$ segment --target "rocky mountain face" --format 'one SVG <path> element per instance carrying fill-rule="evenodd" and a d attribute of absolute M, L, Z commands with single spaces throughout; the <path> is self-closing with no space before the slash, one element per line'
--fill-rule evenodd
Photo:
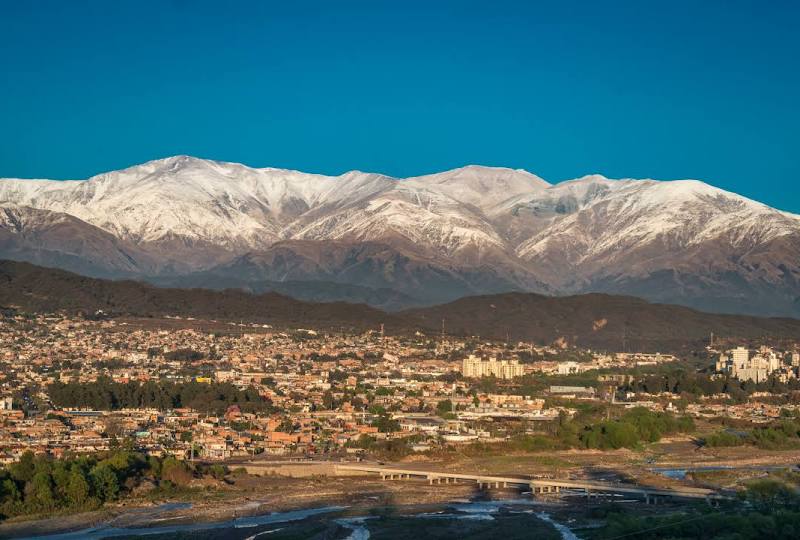
<path fill-rule="evenodd" d="M 800 316 L 800 218 L 698 181 L 611 180 L 596 175 L 552 185 L 527 171 L 474 166 L 408 179 L 354 171 L 333 177 L 177 156 L 82 180 L 70 181 L 0 179 L 0 257 L 28 261 L 100 277 L 134 277 L 162 283 L 200 284 L 211 288 L 240 287 L 264 291 L 265 284 L 291 282 L 300 291 L 303 282 L 327 283 L 313 290 L 337 300 L 337 284 L 347 285 L 347 300 L 363 288 L 365 301 L 390 297 L 387 307 L 433 304 L 471 295 L 515 291 L 561 294 L 600 292 L 631 294 L 659 302 L 678 303 L 714 311 Z"/>

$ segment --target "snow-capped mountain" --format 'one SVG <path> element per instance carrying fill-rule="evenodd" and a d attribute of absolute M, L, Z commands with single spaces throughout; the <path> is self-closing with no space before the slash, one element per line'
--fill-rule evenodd
<path fill-rule="evenodd" d="M 800 315 L 800 218 L 698 181 L 612 180 L 595 175 L 552 185 L 525 170 L 472 166 L 403 180 L 355 170 L 336 177 L 177 156 L 82 180 L 68 181 L 0 179 L 0 256 L 57 266 L 93 275 L 159 277 L 202 273 L 204 283 L 244 277 L 251 281 L 320 280 L 394 289 L 428 303 L 465 295 L 516 289 L 556 294 L 595 291 L 630 293 L 652 299 L 724 311 Z"/>

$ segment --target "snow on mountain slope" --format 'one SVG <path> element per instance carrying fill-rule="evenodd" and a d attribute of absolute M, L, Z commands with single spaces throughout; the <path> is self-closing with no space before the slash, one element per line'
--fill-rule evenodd
<path fill-rule="evenodd" d="M 333 177 L 272 168 L 256 169 L 239 164 L 177 156 L 103 174 L 84 181 L 0 180 L 0 204 L 24 206 L 69 214 L 124 239 L 140 244 L 181 237 L 238 250 L 260 249 L 282 239 L 332 239 L 377 240 L 388 234 L 451 256 L 468 247 L 481 246 L 511 250 L 524 259 L 531 259 L 558 236 L 569 235 L 579 258 L 620 246 L 644 243 L 670 233 L 676 242 L 688 245 L 726 234 L 735 243 L 764 241 L 797 231 L 800 218 L 697 181 L 612 180 L 596 175 L 552 185 L 523 170 L 472 166 L 404 180 L 355 171 Z M 531 220 L 520 243 L 508 238 L 505 228 L 510 221 Z"/>
<path fill-rule="evenodd" d="M 725 302 L 739 310 L 754 309 L 761 302 L 753 297 L 767 298 L 763 291 L 773 289 L 775 305 L 791 306 L 799 293 L 800 261 L 794 254 L 800 237 L 800 217 L 770 207 L 697 181 L 609 180 L 599 177 L 588 177 L 554 186 L 541 196 L 524 202 L 518 201 L 516 211 L 537 214 L 549 224 L 517 247 L 517 255 L 538 268 L 541 277 L 553 286 L 566 292 L 593 290 L 612 292 L 630 292 L 661 301 L 670 301 L 697 297 L 697 307 L 709 308 L 712 302 L 702 303 L 703 295 L 716 295 L 718 304 Z M 771 314 L 784 312 L 780 310 L 762 312 Z"/>
<path fill-rule="evenodd" d="M 241 255 L 283 246 L 254 269 L 278 280 L 293 277 L 266 267 L 291 268 L 289 260 L 309 260 L 289 255 L 290 251 L 328 242 L 379 244 L 381 254 L 394 249 L 395 255 L 359 259 L 360 281 L 368 268 L 390 275 L 398 261 L 416 258 L 437 264 L 403 262 L 414 269 L 415 283 L 442 284 L 442 276 L 463 282 L 458 290 L 494 290 L 492 283 L 502 282 L 504 287 L 566 292 L 589 290 L 633 291 L 642 296 L 661 299 L 668 292 L 689 302 L 707 286 L 741 306 L 770 287 L 778 292 L 773 300 L 800 312 L 800 217 L 696 181 L 613 180 L 593 175 L 552 185 L 525 170 L 472 166 L 406 179 L 354 171 L 335 177 L 274 168 L 258 168 L 177 155 L 80 181 L 0 179 L 0 205 L 13 217 L 1 224 L 6 253 L 40 262 L 51 256 L 55 265 L 97 267 L 99 273 L 114 271 L 164 275 L 225 267 L 225 263 Z M 342 256 L 324 271 L 329 276 L 355 276 L 346 270 L 356 259 Z M 71 234 L 91 236 L 92 243 L 58 243 Z M 13 228 L 16 214 L 28 220 L 23 230 Z"/>
<path fill-rule="evenodd" d="M 31 181 L 7 180 L 0 182 L 0 201 L 70 214 L 120 237 L 139 243 L 154 242 L 178 236 L 227 246 L 236 249 L 266 247 L 281 238 L 283 226 L 322 201 L 340 202 L 348 198 L 365 197 L 386 187 L 388 181 L 378 175 L 347 173 L 341 179 L 278 169 L 254 169 L 238 164 L 217 162 L 182 156 L 176 156 L 123 170 L 99 175 L 82 182 Z"/>
<path fill-rule="evenodd" d="M 448 171 L 406 179 L 403 183 L 407 189 L 435 191 L 463 204 L 471 205 L 483 211 L 513 197 L 534 193 L 550 186 L 546 181 L 522 169 L 515 169 L 472 165 Z"/>
<path fill-rule="evenodd" d="M 84 182 L 25 181 L 11 180 L 0 182 L 0 201 L 70 214 L 136 244 L 161 243 L 171 247 L 180 237 L 193 246 L 206 243 L 238 252 L 250 249 L 263 249 L 282 239 L 317 239 L 379 240 L 388 237 L 446 257 L 468 252 L 473 256 L 487 251 L 506 251 L 506 244 L 480 210 L 512 196 L 547 187 L 547 183 L 526 171 L 473 166 L 401 181 L 383 175 L 351 171 L 337 178 L 278 169 L 254 169 L 242 165 L 178 156 L 96 176 Z"/>
<path fill-rule="evenodd" d="M 447 257 L 457 257 L 463 262 L 478 263 L 487 253 L 496 255 L 509 250 L 507 243 L 483 210 L 511 197 L 531 193 L 549 186 L 545 181 L 525 171 L 490 167 L 469 166 L 441 173 L 394 181 L 392 185 L 368 198 L 356 200 L 354 204 L 342 205 L 335 211 L 322 216 L 314 212 L 315 220 L 302 219 L 302 226 L 295 224 L 285 232 L 287 238 L 320 240 L 327 239 L 366 241 L 377 241 L 389 239 L 418 247 L 424 252 Z"/>
<path fill-rule="evenodd" d="M 521 258 L 532 259 L 560 238 L 568 237 L 574 250 L 573 257 L 577 260 L 614 250 L 621 255 L 620 249 L 648 243 L 660 237 L 670 237 L 677 247 L 686 247 L 723 236 L 735 246 L 769 241 L 781 235 L 797 233 L 800 228 L 800 216 L 779 211 L 762 204 L 695 180 L 660 181 L 648 180 L 609 180 L 595 175 L 557 185 L 524 202 L 515 201 L 515 211 L 522 209 L 552 220 L 547 228 L 516 248 Z"/>
<path fill-rule="evenodd" d="M 106 277 L 125 275 L 140 275 L 154 272 L 158 264 L 145 252 L 105 231 L 67 214 L 21 206 L 0 208 L 0 250 L 5 258 L 22 260 L 50 266 L 56 266 L 76 272 Z"/>

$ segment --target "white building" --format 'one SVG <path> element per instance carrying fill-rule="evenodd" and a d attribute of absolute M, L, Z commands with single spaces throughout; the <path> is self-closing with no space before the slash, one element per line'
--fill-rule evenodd
<path fill-rule="evenodd" d="M 576 374 L 580 373 L 584 370 L 584 366 L 578 362 L 572 361 L 567 361 L 563 362 L 559 362 L 557 365 L 557 373 L 560 375 L 565 375 Z"/>
<path fill-rule="evenodd" d="M 761 347 L 758 352 L 751 356 L 751 351 L 743 347 L 738 347 L 721 356 L 716 364 L 717 371 L 727 373 L 738 380 L 749 380 L 758 383 L 767 380 L 769 376 L 781 369 L 782 363 L 779 356 L 771 349 L 767 347 Z"/>
<path fill-rule="evenodd" d="M 516 359 L 510 360 L 497 360 L 494 356 L 487 360 L 471 355 L 462 361 L 462 376 L 469 378 L 478 378 L 492 376 L 502 379 L 513 379 L 524 374 L 524 368 Z"/>

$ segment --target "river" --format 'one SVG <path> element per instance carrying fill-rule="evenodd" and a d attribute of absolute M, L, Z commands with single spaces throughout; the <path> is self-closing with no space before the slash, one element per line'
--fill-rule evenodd
<path fill-rule="evenodd" d="M 164 536 L 182 533 L 193 533 L 193 537 L 215 536 L 227 530 L 224 536 L 244 540 L 268 540 L 270 535 L 303 522 L 309 518 L 341 514 L 348 507 L 338 506 L 327 506 L 315 508 L 243 517 L 215 523 L 199 523 L 131 528 L 116 527 L 103 525 L 66 533 L 32 537 L 38 540 L 76 540 L 81 539 L 98 540 L 103 538 L 126 537 Z M 485 500 L 453 501 L 442 506 L 442 510 L 433 512 L 422 512 L 411 506 L 405 507 L 401 506 L 393 509 L 397 514 L 394 519 L 401 520 L 416 519 L 435 520 L 494 521 L 498 515 L 513 516 L 528 520 L 524 516 L 530 516 L 531 522 L 544 522 L 554 527 L 563 540 L 580 540 L 566 525 L 555 521 L 530 499 Z M 353 517 L 336 517 L 331 520 L 351 532 L 346 540 L 368 540 L 370 536 L 370 521 L 375 516 L 357 516 Z M 174 509 L 176 505 L 163 505 L 154 510 Z M 247 529 L 255 529 L 248 535 Z M 274 528 L 283 523 L 285 527 Z M 263 527 L 270 527 L 264 530 L 256 530 Z"/>

